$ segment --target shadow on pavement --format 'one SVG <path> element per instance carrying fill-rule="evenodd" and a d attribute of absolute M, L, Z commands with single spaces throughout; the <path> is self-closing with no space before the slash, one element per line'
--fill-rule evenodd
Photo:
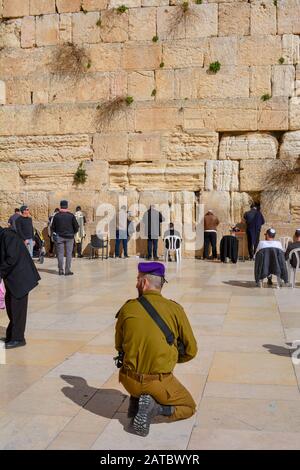
<path fill-rule="evenodd" d="M 223 284 L 229 285 L 237 287 L 252 288 L 256 288 L 256 284 L 255 281 L 244 281 L 231 280 L 227 281 L 223 281 Z"/>

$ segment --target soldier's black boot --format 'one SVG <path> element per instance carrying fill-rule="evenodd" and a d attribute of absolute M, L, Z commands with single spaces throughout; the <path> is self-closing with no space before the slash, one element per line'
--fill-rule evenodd
<path fill-rule="evenodd" d="M 129 401 L 129 405 L 127 414 L 128 418 L 134 418 L 136 415 L 138 411 L 139 405 L 139 398 L 138 398 L 131 396 L 130 395 Z"/>
<path fill-rule="evenodd" d="M 174 408 L 170 406 L 166 405 L 161 405 L 156 402 L 153 397 L 147 394 L 140 395 L 138 406 L 138 411 L 133 421 L 133 427 L 136 433 L 137 434 L 144 437 L 148 435 L 152 418 L 158 415 L 170 416 L 174 413 Z"/>

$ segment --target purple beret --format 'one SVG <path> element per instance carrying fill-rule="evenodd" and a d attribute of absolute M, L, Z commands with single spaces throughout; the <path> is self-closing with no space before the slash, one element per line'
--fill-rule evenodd
<path fill-rule="evenodd" d="M 165 267 L 162 263 L 156 262 L 142 262 L 138 264 L 138 271 L 142 273 L 149 274 L 157 276 L 164 277 L 165 273 Z"/>

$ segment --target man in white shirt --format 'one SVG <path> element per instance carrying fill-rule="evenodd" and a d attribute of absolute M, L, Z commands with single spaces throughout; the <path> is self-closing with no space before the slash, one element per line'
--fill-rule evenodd
<path fill-rule="evenodd" d="M 274 240 L 276 233 L 275 229 L 271 228 L 269 228 L 265 233 L 265 240 L 259 242 L 258 246 L 257 247 L 256 253 L 260 250 L 266 248 L 276 248 L 280 249 L 284 252 L 282 245 L 280 241 Z M 268 285 L 272 285 L 273 284 L 272 279 L 272 275 L 267 276 L 268 281 Z"/>

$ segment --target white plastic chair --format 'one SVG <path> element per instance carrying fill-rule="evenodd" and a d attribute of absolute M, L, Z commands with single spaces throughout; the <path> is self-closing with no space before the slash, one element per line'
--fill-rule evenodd
<path fill-rule="evenodd" d="M 287 236 L 282 236 L 284 237 L 279 237 L 279 240 L 281 243 L 284 251 L 286 251 L 288 244 L 293 241 L 291 237 Z"/>
<path fill-rule="evenodd" d="M 169 258 L 169 253 L 171 252 L 175 252 L 175 258 L 177 263 L 181 261 L 181 240 L 179 236 L 174 235 L 170 235 L 165 237 L 164 242 L 164 259 L 166 262 Z"/>
<path fill-rule="evenodd" d="M 296 278 L 296 273 L 298 269 L 299 271 L 300 265 L 300 248 L 295 248 L 297 249 L 293 249 L 289 254 L 289 258 L 287 264 L 289 276 L 289 282 L 291 283 L 291 287 L 294 288 L 295 288 Z M 295 268 L 291 265 L 291 261 L 293 254 L 295 254 L 297 262 L 297 264 Z"/>

